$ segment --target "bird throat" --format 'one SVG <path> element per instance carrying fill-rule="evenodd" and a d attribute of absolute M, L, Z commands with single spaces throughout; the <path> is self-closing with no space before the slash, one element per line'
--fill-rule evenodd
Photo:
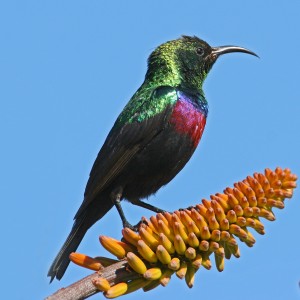
<path fill-rule="evenodd" d="M 204 97 L 200 96 L 191 95 L 178 91 L 178 99 L 175 105 L 170 119 L 170 123 L 179 134 L 184 134 L 189 136 L 192 142 L 194 147 L 196 148 L 202 136 L 205 127 L 207 114 L 208 114 L 208 105 Z"/>

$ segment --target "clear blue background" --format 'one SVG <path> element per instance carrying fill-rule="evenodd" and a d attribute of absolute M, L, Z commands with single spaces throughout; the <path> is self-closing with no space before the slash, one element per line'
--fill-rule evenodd
<path fill-rule="evenodd" d="M 45 274 L 72 226 L 72 219 L 80 204 L 91 166 L 116 117 L 143 80 L 146 69 L 146 59 L 154 48 L 165 41 L 178 38 L 181 34 L 196 35 L 215 45 L 234 44 L 246 47 L 258 53 L 261 59 L 241 54 L 231 54 L 220 58 L 209 75 L 204 86 L 210 109 L 206 130 L 199 147 L 190 162 L 174 180 L 150 199 L 152 204 L 171 210 L 195 204 L 252 173 L 277 166 L 288 167 L 299 175 L 300 83 L 300 2 L 296 0 L 282 1 L 137 1 L 73 1 L 56 0 L 46 1 L 25 1 L 9 0 L 0 3 L 0 125 L 1 147 L 0 163 L 1 231 L 1 299 L 41 299 L 91 272 L 71 264 L 62 280 L 50 284 Z M 275 210 L 277 219 L 274 223 L 264 220 L 266 236 L 255 235 L 257 242 L 252 249 L 241 245 L 241 258 L 226 261 L 224 272 L 201 270 L 197 273 L 194 289 L 188 289 L 184 282 L 174 277 L 166 288 L 161 287 L 148 293 L 137 292 L 123 299 L 161 299 L 186 297 L 204 299 L 232 299 L 232 297 L 247 299 L 299 299 L 300 261 L 299 221 L 300 195 L 297 189 L 293 199 L 287 202 L 284 211 Z M 99 246 L 98 237 L 101 234 L 120 238 L 121 222 L 114 208 L 88 232 L 77 251 L 93 256 L 108 254 Z M 150 216 L 150 212 L 126 204 L 124 210 L 133 224 L 143 215 Z M 101 299 L 101 294 L 92 299 Z"/>

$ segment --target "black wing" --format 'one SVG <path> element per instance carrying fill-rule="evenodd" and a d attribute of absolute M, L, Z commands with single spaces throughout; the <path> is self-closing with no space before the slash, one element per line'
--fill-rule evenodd
<path fill-rule="evenodd" d="M 177 94 L 175 89 L 171 87 L 160 87 L 152 91 L 150 98 L 139 106 L 139 111 L 134 113 L 135 121 L 119 126 L 117 121 L 105 141 L 93 165 L 85 191 L 84 200 L 75 217 L 76 218 L 80 215 L 87 206 L 100 193 L 110 185 L 117 177 L 136 154 L 142 149 L 157 135 L 163 130 L 168 121 L 173 109 L 173 105 L 177 99 Z M 162 111 L 142 121 L 138 121 L 139 114 L 144 113 L 151 102 L 154 103 L 159 103 L 164 106 Z"/>

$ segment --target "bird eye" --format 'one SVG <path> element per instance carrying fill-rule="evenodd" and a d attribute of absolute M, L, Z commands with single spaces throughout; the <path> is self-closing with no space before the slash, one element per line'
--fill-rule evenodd
<path fill-rule="evenodd" d="M 204 49 L 202 47 L 198 47 L 196 50 L 197 54 L 200 56 L 202 56 L 204 53 Z"/>

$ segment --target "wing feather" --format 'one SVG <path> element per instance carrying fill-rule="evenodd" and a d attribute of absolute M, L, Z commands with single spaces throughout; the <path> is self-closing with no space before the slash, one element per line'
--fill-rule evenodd
<path fill-rule="evenodd" d="M 151 93 L 151 99 L 143 102 L 144 104 L 139 106 L 139 112 L 134 112 L 134 120 L 121 126 L 117 125 L 120 115 L 99 152 L 92 168 L 88 182 L 85 191 L 84 200 L 75 217 L 76 219 L 88 204 L 94 199 L 114 181 L 136 154 L 140 151 L 157 135 L 163 130 L 172 112 L 173 106 L 177 99 L 177 94 L 175 89 L 170 87 L 160 87 Z M 145 105 L 150 101 L 158 103 L 160 99 L 164 99 L 164 97 L 169 97 L 168 101 L 165 101 L 165 107 L 162 111 L 139 122 L 139 117 L 142 113 L 145 114 L 146 109 Z"/>

